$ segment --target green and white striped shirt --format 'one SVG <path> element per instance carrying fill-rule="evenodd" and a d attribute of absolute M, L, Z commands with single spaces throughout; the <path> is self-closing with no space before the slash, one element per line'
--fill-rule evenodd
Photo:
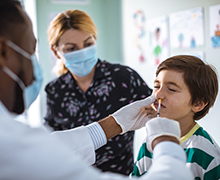
<path fill-rule="evenodd" d="M 187 157 L 187 162 L 186 166 L 188 166 L 191 170 L 193 174 L 195 180 L 219 180 L 220 178 L 220 149 L 216 142 L 213 139 L 204 129 L 197 124 L 190 130 L 191 131 L 181 138 L 182 145 L 186 153 Z M 136 161 L 135 164 L 133 172 L 131 173 L 131 177 L 134 176 L 141 176 L 147 172 L 150 167 L 152 163 L 152 158 L 153 154 L 148 151 L 146 145 L 145 141 L 141 147 Z"/>

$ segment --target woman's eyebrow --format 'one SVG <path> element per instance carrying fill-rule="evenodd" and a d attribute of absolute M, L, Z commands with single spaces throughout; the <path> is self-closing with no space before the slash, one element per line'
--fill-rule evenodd
<path fill-rule="evenodd" d="M 86 40 L 83 41 L 85 42 L 91 38 L 93 37 L 89 36 Z"/>
<path fill-rule="evenodd" d="M 67 42 L 67 43 L 64 44 L 66 45 L 76 45 L 76 43 Z M 91 38 L 93 38 L 91 36 L 89 37 L 85 40 L 82 42 L 85 42 Z"/>
<path fill-rule="evenodd" d="M 66 45 L 77 45 L 74 43 L 67 42 L 67 43 L 64 44 Z"/>

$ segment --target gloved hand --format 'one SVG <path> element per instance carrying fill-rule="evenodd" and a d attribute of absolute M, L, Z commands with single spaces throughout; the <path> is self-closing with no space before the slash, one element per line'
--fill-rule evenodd
<path fill-rule="evenodd" d="M 119 109 L 119 110 L 112 114 L 111 115 L 120 126 L 121 126 L 122 130 L 122 134 L 126 133 L 128 131 L 135 130 L 140 128 L 143 127 L 148 120 L 154 116 L 150 115 L 147 115 L 147 111 L 155 111 L 152 109 L 153 110 L 149 110 L 145 109 L 145 107 L 150 105 L 151 104 L 155 101 L 155 95 L 150 96 L 142 100 L 136 101 Z"/>
<path fill-rule="evenodd" d="M 146 144 L 147 148 L 150 152 L 154 151 L 152 149 L 152 144 L 153 140 L 157 138 L 158 137 L 165 135 L 171 136 L 177 138 L 177 139 L 180 143 L 180 126 L 178 122 L 174 120 L 172 120 L 165 118 L 159 117 L 157 117 L 150 120 L 146 123 Z"/>

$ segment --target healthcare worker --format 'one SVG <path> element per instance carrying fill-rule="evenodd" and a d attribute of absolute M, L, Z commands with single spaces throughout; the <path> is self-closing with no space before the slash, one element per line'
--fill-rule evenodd
<path fill-rule="evenodd" d="M 0 179 L 33 180 L 61 180 L 89 180 L 114 179 L 122 180 L 128 178 L 123 176 L 100 172 L 89 165 L 94 163 L 95 149 L 105 144 L 107 140 L 118 134 L 137 129 L 143 126 L 150 117 L 146 114 L 151 113 L 144 107 L 155 101 L 155 97 L 153 96 L 143 100 L 135 102 L 120 109 L 108 117 L 85 127 L 80 127 L 69 131 L 57 132 L 50 136 L 45 129 L 39 128 L 31 128 L 21 123 L 14 120 L 15 116 L 26 110 L 35 99 L 39 92 L 42 81 L 42 74 L 34 53 L 35 51 L 36 40 L 33 34 L 31 21 L 16 0 L 0 0 L 0 21 L 1 25 L 0 34 L 0 130 Z M 185 179 L 189 180 L 192 179 L 191 172 L 185 167 L 185 155 L 183 150 L 179 145 L 179 139 L 180 131 L 178 123 L 172 120 L 159 118 L 155 118 L 146 123 L 146 129 L 148 137 L 146 143 L 151 146 L 154 151 L 154 156 L 155 162 L 147 174 L 141 177 L 141 179 Z M 83 160 L 87 156 L 87 162 Z"/>

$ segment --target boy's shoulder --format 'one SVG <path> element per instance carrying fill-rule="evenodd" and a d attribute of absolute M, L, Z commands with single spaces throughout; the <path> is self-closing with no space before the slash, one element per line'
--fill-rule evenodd
<path fill-rule="evenodd" d="M 210 134 L 204 129 L 199 125 L 197 124 L 193 127 L 196 129 L 190 131 L 194 131 L 190 133 L 190 132 L 186 135 L 185 136 L 190 142 L 194 142 L 196 143 L 206 141 L 211 142 L 209 143 L 213 144 L 213 140 L 214 141 Z"/>
<path fill-rule="evenodd" d="M 194 152 L 194 155 L 196 151 L 197 152 L 203 153 L 209 155 L 213 157 L 217 157 L 216 156 L 220 157 L 220 149 L 218 145 L 209 133 L 200 126 L 198 124 L 198 127 L 194 133 L 184 142 L 182 143 L 183 147 L 184 148 L 186 152 Z"/>
<path fill-rule="evenodd" d="M 191 170 L 194 175 L 195 179 L 200 176 L 200 179 L 216 179 L 213 177 L 219 177 L 220 159 L 220 148 L 208 132 L 201 127 L 199 125 L 199 128 L 184 142 L 183 143 L 183 147 L 186 153 L 187 157 L 187 165 Z"/>

